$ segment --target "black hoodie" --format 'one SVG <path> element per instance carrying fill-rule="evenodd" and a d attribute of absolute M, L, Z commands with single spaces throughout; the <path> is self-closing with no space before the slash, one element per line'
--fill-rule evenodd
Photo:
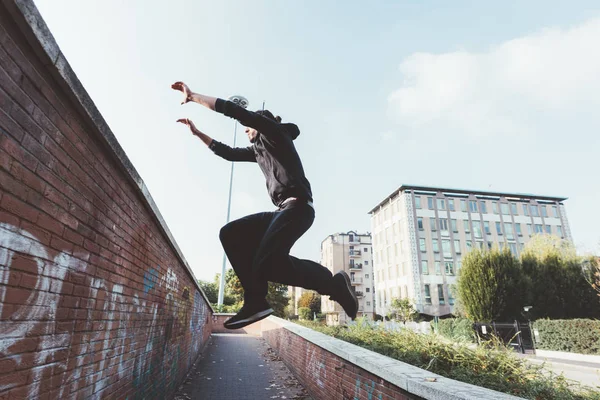
<path fill-rule="evenodd" d="M 296 197 L 308 201 L 313 201 L 310 183 L 306 178 L 300 158 L 295 148 L 293 141 L 300 134 L 299 129 L 294 123 L 279 123 L 265 116 L 247 110 L 232 102 L 217 98 L 214 110 L 239 121 L 242 125 L 256 129 L 259 133 L 256 140 L 251 146 L 244 148 L 232 148 L 213 139 L 210 148 L 215 154 L 229 161 L 257 162 L 266 179 L 267 189 L 274 205 L 279 207 L 283 201 L 290 197 Z"/>

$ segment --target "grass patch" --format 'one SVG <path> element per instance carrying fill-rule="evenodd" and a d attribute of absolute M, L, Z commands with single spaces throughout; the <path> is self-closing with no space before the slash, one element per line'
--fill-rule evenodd
<path fill-rule="evenodd" d="M 528 363 L 499 342 L 487 343 L 486 347 L 469 348 L 466 344 L 451 343 L 434 334 L 419 334 L 407 329 L 393 332 L 371 325 L 366 320 L 359 320 L 355 326 L 328 326 L 318 323 L 301 321 L 299 324 L 331 336 L 454 380 L 465 382 L 527 399 L 538 400 L 552 399 L 569 400 L 600 400 L 600 392 L 543 370 L 541 366 Z"/>

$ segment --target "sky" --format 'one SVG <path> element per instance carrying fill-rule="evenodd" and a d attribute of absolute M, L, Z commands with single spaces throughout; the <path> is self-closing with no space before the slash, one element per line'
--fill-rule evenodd
<path fill-rule="evenodd" d="M 321 242 L 330 234 L 349 231 L 370 232 L 369 211 L 402 184 L 528 193 L 568 197 L 566 208 L 574 240 L 580 252 L 600 251 L 600 186 L 599 182 L 600 82 L 600 4 L 595 1 L 419 1 L 336 2 L 332 1 L 194 1 L 38 0 L 34 1 L 66 57 L 150 191 L 167 224 L 197 278 L 212 281 L 222 265 L 223 252 L 217 234 L 226 221 L 230 163 L 217 157 L 176 119 L 189 117 L 206 135 L 232 146 L 236 122 L 196 104 L 180 105 L 181 95 L 169 87 L 174 81 L 184 81 L 196 92 L 222 98 L 243 94 L 255 111 L 265 102 L 267 109 L 300 127 L 301 133 L 295 143 L 313 190 L 317 217 L 312 227 L 293 247 L 293 256 L 319 261 Z M 264 178 L 256 163 L 235 163 L 231 218 L 275 209 L 267 193 Z M 237 129 L 237 146 L 249 145 L 241 126 Z"/>

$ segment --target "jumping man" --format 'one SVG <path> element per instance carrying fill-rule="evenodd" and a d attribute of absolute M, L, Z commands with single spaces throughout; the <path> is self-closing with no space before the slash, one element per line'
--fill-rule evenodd
<path fill-rule="evenodd" d="M 233 102 L 192 92 L 184 82 L 176 82 L 170 87 L 184 93 L 183 103 L 194 102 L 239 121 L 244 127 L 251 145 L 244 148 L 232 148 L 211 138 L 196 128 L 190 119 L 179 119 L 217 155 L 229 161 L 256 162 L 261 169 L 266 179 L 267 190 L 277 210 L 250 215 L 226 224 L 220 231 L 220 238 L 226 254 L 244 289 L 244 305 L 237 314 L 225 322 L 224 326 L 229 329 L 238 329 L 260 320 L 274 312 L 266 300 L 269 281 L 317 291 L 340 304 L 353 320 L 356 316 L 359 304 L 347 274 L 343 270 L 334 275 L 325 267 L 315 262 L 290 256 L 289 251 L 294 244 L 311 226 L 315 217 L 315 212 L 310 184 L 305 176 L 302 164 L 293 142 L 299 135 L 299 129 L 294 123 L 283 123 L 268 110 L 251 112 Z"/>

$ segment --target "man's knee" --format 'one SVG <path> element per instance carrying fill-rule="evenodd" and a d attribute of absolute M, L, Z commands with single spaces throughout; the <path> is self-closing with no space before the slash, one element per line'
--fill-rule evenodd
<path fill-rule="evenodd" d="M 222 244 L 231 243 L 234 235 L 235 229 L 235 225 L 231 222 L 222 227 L 220 230 L 219 235 L 220 240 Z"/>

